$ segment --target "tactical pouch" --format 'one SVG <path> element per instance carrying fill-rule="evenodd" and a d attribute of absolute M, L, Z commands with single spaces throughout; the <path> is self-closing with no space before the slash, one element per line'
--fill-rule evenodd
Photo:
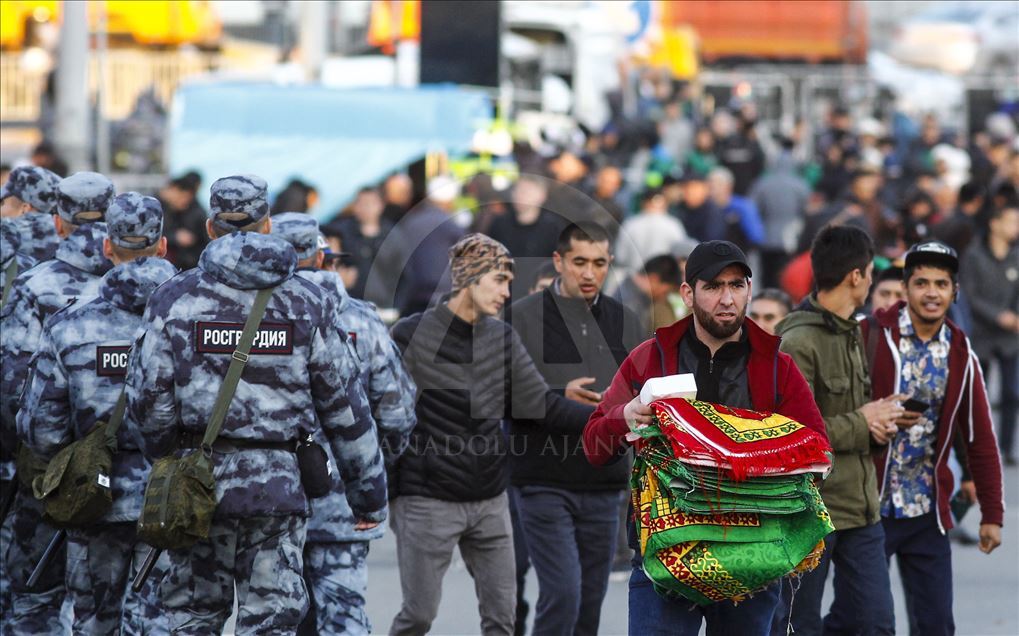
<path fill-rule="evenodd" d="M 157 460 L 153 465 L 145 492 L 143 507 L 138 524 L 138 534 L 141 541 L 158 549 L 184 549 L 207 537 L 216 506 L 215 484 L 211 456 L 203 449 L 198 449 L 183 457 L 169 456 Z"/>
<path fill-rule="evenodd" d="M 182 457 L 169 456 L 156 460 L 150 474 L 137 527 L 139 540 L 155 548 L 176 550 L 188 548 L 207 537 L 216 506 L 215 482 L 213 473 L 212 446 L 218 436 L 247 360 L 250 349 L 274 288 L 261 290 L 257 293 L 252 310 L 247 319 L 223 383 L 220 388 L 199 449 Z"/>
<path fill-rule="evenodd" d="M 296 452 L 302 485 L 306 495 L 313 499 L 326 496 L 331 490 L 332 482 L 328 456 L 322 446 L 315 442 L 310 434 L 304 439 L 299 441 L 296 448 Z"/>
<path fill-rule="evenodd" d="M 21 487 L 27 493 L 33 491 L 33 482 L 36 477 L 44 473 L 47 467 L 47 463 L 38 457 L 24 444 L 20 444 L 18 450 L 15 461 L 17 477 Z"/>
<path fill-rule="evenodd" d="M 49 462 L 44 473 L 34 479 L 32 488 L 35 497 L 44 503 L 45 516 L 54 526 L 65 529 L 87 527 L 101 520 L 112 505 L 111 480 L 113 457 L 117 450 L 116 433 L 123 416 L 124 396 L 122 392 L 109 423 L 100 422 L 83 438 L 72 443 L 64 448 Z"/>

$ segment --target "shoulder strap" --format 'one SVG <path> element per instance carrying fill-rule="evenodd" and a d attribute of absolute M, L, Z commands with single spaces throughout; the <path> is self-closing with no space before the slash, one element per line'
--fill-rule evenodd
<path fill-rule="evenodd" d="M 18 268 L 17 261 L 15 256 L 4 270 L 4 283 L 2 292 L 2 296 L 0 296 L 0 308 L 6 305 L 7 300 L 14 280 L 18 272 Z"/>
<path fill-rule="evenodd" d="M 238 344 L 232 355 L 231 362 L 224 381 L 221 386 L 209 421 L 202 442 L 202 448 L 208 452 L 212 444 L 217 438 L 241 376 L 244 367 L 248 359 L 250 349 L 269 300 L 275 288 L 262 289 L 257 293 L 252 309 L 245 324 Z"/>
<path fill-rule="evenodd" d="M 115 444 L 117 432 L 123 420 L 126 406 L 126 382 L 125 382 L 114 408 L 110 420 L 108 421 L 105 433 L 107 440 Z"/>

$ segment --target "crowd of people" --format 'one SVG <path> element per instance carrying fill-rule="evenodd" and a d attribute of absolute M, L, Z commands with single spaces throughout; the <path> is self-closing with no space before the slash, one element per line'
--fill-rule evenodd
<path fill-rule="evenodd" d="M 198 200 L 202 174 L 181 174 L 152 196 L 121 192 L 103 175 L 83 171 L 63 178 L 39 165 L 18 166 L 2 174 L 2 286 L 3 577 L 0 599 L 7 634 L 96 633 L 220 633 L 237 603 L 236 633 L 368 633 L 366 555 L 387 519 L 396 539 L 402 598 L 390 634 L 426 634 L 436 616 L 446 571 L 457 547 L 475 581 L 483 633 L 581 634 L 596 634 L 609 579 L 615 569 L 630 580 L 630 633 L 696 634 L 705 619 L 711 632 L 820 634 L 826 631 L 894 633 L 888 560 L 899 562 L 912 634 L 953 633 L 950 530 L 967 504 L 980 503 L 979 548 L 988 554 L 1002 542 L 1002 462 L 1013 466 L 1019 375 L 1019 147 L 1013 118 L 994 115 L 985 129 L 966 138 L 926 116 L 915 127 L 901 117 L 890 134 L 881 122 L 834 108 L 821 130 L 778 139 L 760 129 L 752 103 L 736 104 L 702 118 L 676 87 L 655 85 L 602 129 L 564 147 L 514 149 L 520 176 L 504 191 L 485 173 L 462 182 L 443 174 L 418 183 L 402 172 L 358 191 L 348 207 L 322 226 L 311 216 L 315 187 L 296 178 L 274 197 L 257 175 L 231 175 L 212 182 L 208 207 Z M 785 415 L 827 436 L 835 465 L 820 489 L 834 525 L 818 569 L 772 585 L 740 603 L 705 606 L 659 595 L 643 571 L 629 498 L 630 434 L 652 414 L 638 396 L 647 379 L 693 373 L 699 400 Z M 211 460 L 215 513 L 201 539 L 163 551 L 147 573 L 144 534 L 153 462 L 201 453 Z M 112 429 L 113 466 L 98 477 L 113 505 L 88 522 L 56 525 L 45 479 L 57 457 L 101 427 Z M 538 580 L 536 605 L 526 603 L 525 574 L 533 566 Z M 994 368 L 998 389 L 995 427 L 986 379 Z M 835 569 L 834 602 L 821 608 L 825 579 Z M 329 462 L 326 478 L 309 467 L 310 455 Z"/>

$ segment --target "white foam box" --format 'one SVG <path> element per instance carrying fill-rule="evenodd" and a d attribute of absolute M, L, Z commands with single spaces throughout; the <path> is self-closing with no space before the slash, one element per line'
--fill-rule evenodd
<path fill-rule="evenodd" d="M 695 399 L 698 392 L 694 374 L 679 374 L 650 379 L 646 381 L 641 390 L 640 395 L 641 403 L 646 405 L 656 400 L 670 398 L 680 398 Z"/>

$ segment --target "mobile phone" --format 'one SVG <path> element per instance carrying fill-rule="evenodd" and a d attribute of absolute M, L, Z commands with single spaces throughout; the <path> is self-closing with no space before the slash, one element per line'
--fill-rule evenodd
<path fill-rule="evenodd" d="M 906 411 L 922 413 L 928 409 L 930 405 L 929 403 L 911 397 L 904 402 L 902 406 Z"/>

